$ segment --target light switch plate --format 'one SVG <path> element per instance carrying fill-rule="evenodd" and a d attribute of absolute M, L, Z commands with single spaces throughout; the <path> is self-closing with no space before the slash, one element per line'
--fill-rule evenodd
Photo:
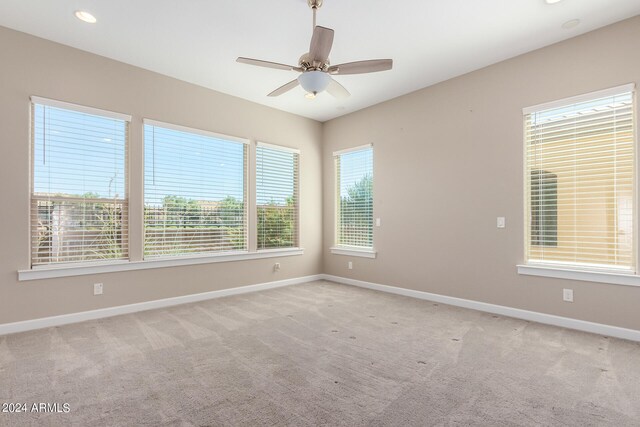
<path fill-rule="evenodd" d="M 506 218 L 504 217 L 497 217 L 497 228 L 505 228 L 506 226 Z"/>
<path fill-rule="evenodd" d="M 381 226 L 381 220 L 380 218 L 376 218 L 376 226 L 379 227 Z"/>

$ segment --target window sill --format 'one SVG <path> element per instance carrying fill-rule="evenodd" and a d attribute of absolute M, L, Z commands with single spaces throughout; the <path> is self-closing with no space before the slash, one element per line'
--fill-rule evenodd
<path fill-rule="evenodd" d="M 305 249 L 299 248 L 262 250 L 258 252 L 239 252 L 199 256 L 163 258 L 140 261 L 121 261 L 68 266 L 56 266 L 36 267 L 30 270 L 18 270 L 18 280 L 23 281 L 84 275 L 125 271 L 151 269 L 169 267 L 193 265 L 247 260 L 288 256 L 303 255 Z"/>
<path fill-rule="evenodd" d="M 621 285 L 632 286 L 640 286 L 640 276 L 632 273 L 622 273 L 607 271 L 608 272 L 598 271 L 593 271 L 545 266 L 533 265 L 517 265 L 518 274 L 545 277 L 583 281 Z"/>
<path fill-rule="evenodd" d="M 370 249 L 350 247 L 331 247 L 330 250 L 332 254 L 358 257 L 369 258 L 376 258 L 377 254 L 376 250 Z"/>

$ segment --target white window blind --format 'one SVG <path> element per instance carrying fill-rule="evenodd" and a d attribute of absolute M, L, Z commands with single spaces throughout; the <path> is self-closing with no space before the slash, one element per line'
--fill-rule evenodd
<path fill-rule="evenodd" d="M 126 170 L 129 119 L 117 113 L 103 112 L 86 107 L 34 98 L 32 102 L 32 145 L 31 244 L 31 266 L 80 262 L 95 262 L 128 258 L 128 207 Z"/>
<path fill-rule="evenodd" d="M 525 111 L 526 170 L 525 174 L 527 226 L 526 237 L 526 258 L 529 263 L 563 264 L 573 267 L 635 271 L 635 184 L 634 104 L 632 92 L 628 86 L 620 89 L 578 98 L 567 104 Z"/>
<path fill-rule="evenodd" d="M 336 245 L 341 246 L 346 246 L 364 248 L 373 248 L 373 149 L 370 145 L 366 147 L 350 151 L 334 153 L 336 170 L 337 196 L 337 216 Z"/>
<path fill-rule="evenodd" d="M 144 131 L 144 149 L 145 165 L 144 196 L 145 258 L 180 256 L 232 251 L 244 251 L 247 247 L 247 211 L 246 182 L 247 144 L 237 139 L 145 120 Z"/>
<path fill-rule="evenodd" d="M 298 181 L 299 155 L 297 151 L 280 147 L 259 143 L 256 150 L 256 186 L 257 224 L 257 250 L 279 248 L 298 247 Z"/>

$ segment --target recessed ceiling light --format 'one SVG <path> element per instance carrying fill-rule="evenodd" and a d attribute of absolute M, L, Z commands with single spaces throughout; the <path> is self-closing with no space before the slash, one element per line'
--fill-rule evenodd
<path fill-rule="evenodd" d="M 81 10 L 77 10 L 75 13 L 76 17 L 84 22 L 90 23 L 92 24 L 97 22 L 97 19 L 90 13 L 86 11 Z"/>
<path fill-rule="evenodd" d="M 565 29 L 571 29 L 579 25 L 581 21 L 579 20 L 581 19 L 572 19 L 562 24 L 562 28 Z"/>
<path fill-rule="evenodd" d="M 563 0 L 545 0 L 547 4 L 554 4 L 559 2 Z"/>

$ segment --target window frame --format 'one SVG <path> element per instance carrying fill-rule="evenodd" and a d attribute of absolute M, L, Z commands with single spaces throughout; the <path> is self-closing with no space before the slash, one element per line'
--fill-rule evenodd
<path fill-rule="evenodd" d="M 639 243 L 638 232 L 638 196 L 639 192 L 638 177 L 638 121 L 637 94 L 635 83 L 631 83 L 615 87 L 583 94 L 523 108 L 523 194 L 524 242 L 523 263 L 516 266 L 518 274 L 525 275 L 544 277 L 613 284 L 617 285 L 640 286 L 640 260 L 638 250 Z M 614 267 L 605 266 L 573 264 L 548 260 L 544 262 L 527 260 L 528 246 L 531 235 L 531 229 L 528 223 L 529 217 L 529 212 L 527 180 L 528 169 L 527 156 L 527 142 L 525 133 L 526 115 L 545 110 L 563 107 L 613 96 L 619 95 L 630 92 L 632 96 L 633 145 L 634 149 L 633 164 L 633 179 L 634 187 L 632 191 L 632 216 L 633 226 L 632 259 L 634 265 L 632 269 L 618 269 Z"/>
<path fill-rule="evenodd" d="M 29 252 L 28 260 L 29 266 L 29 271 L 33 271 L 57 269 L 70 269 L 83 268 L 87 266 L 107 266 L 117 264 L 126 263 L 131 260 L 131 229 L 130 225 L 131 213 L 130 186 L 130 163 L 131 131 L 132 115 L 102 109 L 38 96 L 29 96 L 29 210 L 28 232 Z M 36 105 L 70 111 L 124 122 L 125 127 L 124 132 L 124 161 L 123 170 L 125 175 L 123 180 L 124 192 L 121 202 L 126 208 L 126 215 L 122 216 L 121 242 L 126 240 L 126 256 L 122 258 L 106 258 L 102 260 L 96 259 L 85 261 L 73 261 L 50 263 L 34 265 L 33 250 L 33 224 L 32 219 L 35 196 L 35 118 L 34 114 Z M 104 203 L 105 198 L 82 198 L 88 203 Z M 69 200 L 74 199 L 69 196 Z"/>
<path fill-rule="evenodd" d="M 340 150 L 333 152 L 334 174 L 334 240 L 334 244 L 330 249 L 331 253 L 337 255 L 352 256 L 366 258 L 377 258 L 377 252 L 375 242 L 375 205 L 374 200 L 375 191 L 372 197 L 372 221 L 371 225 L 372 243 L 371 247 L 357 246 L 341 244 L 339 241 L 340 225 L 340 175 L 337 166 L 337 162 L 340 155 L 367 150 L 371 150 L 372 162 L 372 174 L 373 186 L 375 186 L 374 170 L 375 168 L 375 160 L 374 145 L 371 143 Z"/>

